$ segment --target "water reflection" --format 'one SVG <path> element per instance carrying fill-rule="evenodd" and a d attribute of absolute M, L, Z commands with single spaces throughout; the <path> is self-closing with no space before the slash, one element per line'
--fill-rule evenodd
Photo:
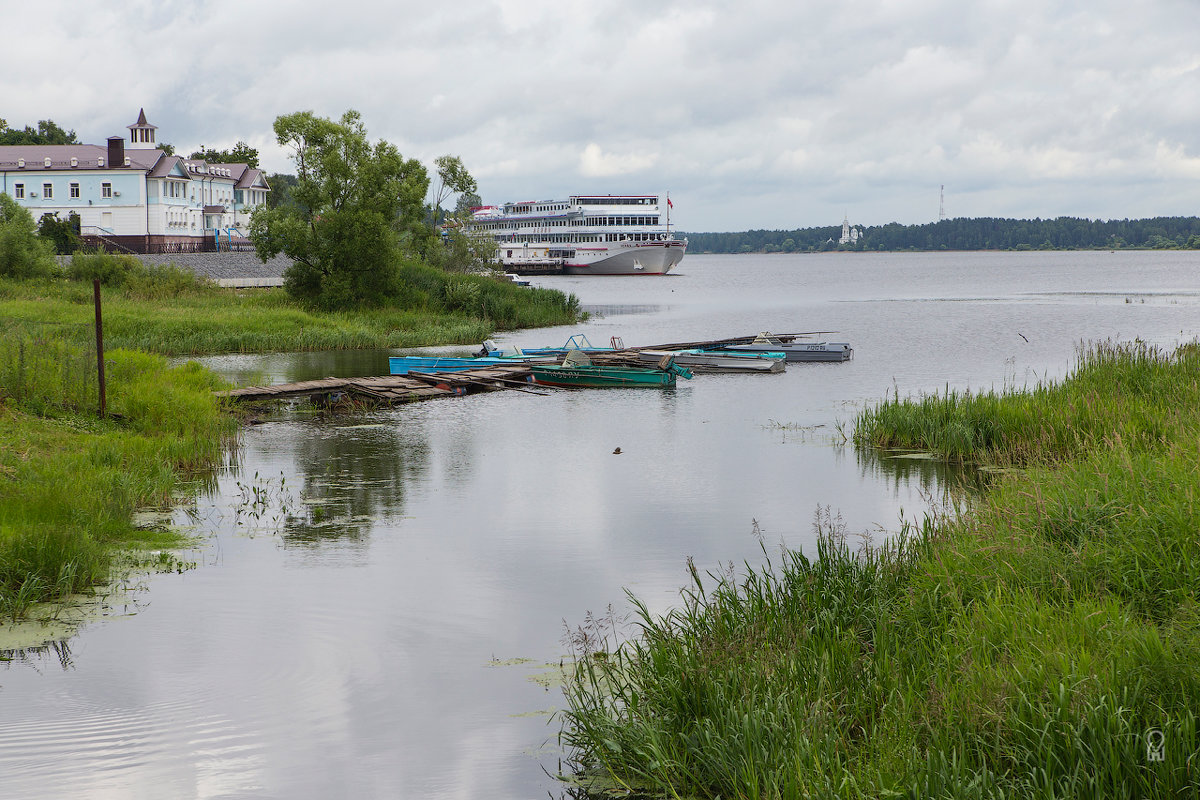
<path fill-rule="evenodd" d="M 283 428 L 272 432 L 272 446 L 287 448 L 292 455 L 292 466 L 299 481 L 300 503 L 293 503 L 279 533 L 288 545 L 316 546 L 333 541 L 344 544 L 363 540 L 376 524 L 402 516 L 409 487 L 429 470 L 431 449 L 420 415 L 398 418 L 398 412 L 373 412 L 276 424 Z"/>
<path fill-rule="evenodd" d="M 890 485 L 895 492 L 919 489 L 921 494 L 940 504 L 944 504 L 965 493 L 980 494 L 990 482 L 989 474 L 972 465 L 950 462 L 927 453 L 893 450 L 881 450 L 869 447 L 856 447 L 854 451 L 863 478 L 884 485 Z"/>
<path fill-rule="evenodd" d="M 663 306 L 655 304 L 638 304 L 611 303 L 607 304 L 599 304 L 581 305 L 581 311 L 595 317 L 607 317 L 630 314 L 649 314 L 661 311 Z M 598 347 L 600 342 L 594 342 Z"/>
<path fill-rule="evenodd" d="M 47 642 L 38 646 L 16 649 L 0 650 L 0 662 L 4 662 L 6 666 L 28 665 L 36 669 L 48 664 L 55 664 L 64 671 L 71 670 L 74 666 L 69 638 Z"/>
<path fill-rule="evenodd" d="M 184 359 L 199 361 L 237 386 L 273 384 L 322 379 L 334 375 L 341 377 L 370 377 L 388 374 L 388 357 L 394 353 L 388 350 L 353 350 L 337 352 L 336 356 L 328 352 L 309 352 L 254 354 L 234 354 Z"/>

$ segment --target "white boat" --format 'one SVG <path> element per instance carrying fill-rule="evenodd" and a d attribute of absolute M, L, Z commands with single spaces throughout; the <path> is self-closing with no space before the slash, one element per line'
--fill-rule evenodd
<path fill-rule="evenodd" d="M 666 274 L 682 260 L 687 244 L 686 239 L 675 238 L 670 228 L 669 216 L 672 205 L 668 197 L 656 195 L 576 195 L 564 200 L 507 203 L 501 206 L 480 206 L 472 209 L 472 218 L 463 226 L 466 233 L 491 236 L 497 242 L 499 263 L 507 270 L 524 272 L 561 270 L 568 274 L 592 274 L 609 275 Z"/>

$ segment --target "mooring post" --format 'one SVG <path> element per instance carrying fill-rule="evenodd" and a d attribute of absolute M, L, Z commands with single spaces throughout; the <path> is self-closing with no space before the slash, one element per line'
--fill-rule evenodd
<path fill-rule="evenodd" d="M 102 419 L 106 414 L 106 389 L 103 340 L 100 279 L 94 279 L 95 331 L 96 335 L 99 399 L 99 415 Z"/>

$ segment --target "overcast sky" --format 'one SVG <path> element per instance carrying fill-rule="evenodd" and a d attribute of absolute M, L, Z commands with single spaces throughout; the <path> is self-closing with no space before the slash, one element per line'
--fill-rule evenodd
<path fill-rule="evenodd" d="M 429 2 L 270 0 L 93 3 L 8 0 L 3 10 L 5 45 L 0 51 L 0 116 L 17 128 L 48 117 L 90 144 L 123 133 L 143 106 L 159 137 L 186 154 L 202 145 L 224 149 L 241 139 L 258 148 L 265 170 L 293 172 L 287 152 L 275 144 L 271 123 L 280 115 L 306 109 L 334 119 L 350 108 L 360 111 L 371 139 L 389 139 L 405 155 L 429 163 L 441 153 L 461 155 L 487 203 L 563 198 L 571 194 L 671 192 L 674 225 L 688 231 L 772 229 L 841 224 L 921 223 L 937 220 L 942 184 L 946 216 L 1117 218 L 1200 214 L 1200 0 L 1054 2 L 1050 0 L 874 0 L 870 1 L 540 0 Z"/>

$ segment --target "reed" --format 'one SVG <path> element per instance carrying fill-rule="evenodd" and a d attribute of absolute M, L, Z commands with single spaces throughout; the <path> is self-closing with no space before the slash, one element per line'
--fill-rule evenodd
<path fill-rule="evenodd" d="M 862 447 L 926 450 L 953 460 L 1022 463 L 1039 460 L 1065 460 L 1119 439 L 1131 446 L 1142 447 L 1164 442 L 1179 425 L 1188 423 L 1186 409 L 1200 406 L 1200 383 L 1194 378 L 1200 368 L 1200 344 L 1189 344 L 1167 353 L 1141 342 L 1118 344 L 1109 342 L 1079 348 L 1076 368 L 1060 383 L 1041 383 L 1031 389 L 978 392 L 950 390 L 913 399 L 893 397 L 861 413 L 855 423 L 853 442 Z"/>
<path fill-rule="evenodd" d="M 929 516 L 879 547 L 850 548 L 844 527 L 826 512 L 818 513 L 816 557 L 786 552 L 780 564 L 702 577 L 694 570 L 680 609 L 656 618 L 634 599 L 638 617 L 632 638 L 594 653 L 577 653 L 575 675 L 567 686 L 562 736 L 582 774 L 602 774 L 645 794 L 675 797 L 1199 797 L 1200 619 L 1200 400 L 1194 380 L 1195 346 L 1168 355 L 1136 345 L 1081 351 L 1080 367 L 1060 385 L 983 397 L 949 393 L 863 417 L 889 434 L 907 425 L 904 443 L 965 458 L 1019 460 L 1026 468 L 1007 472 L 953 513 Z"/>

